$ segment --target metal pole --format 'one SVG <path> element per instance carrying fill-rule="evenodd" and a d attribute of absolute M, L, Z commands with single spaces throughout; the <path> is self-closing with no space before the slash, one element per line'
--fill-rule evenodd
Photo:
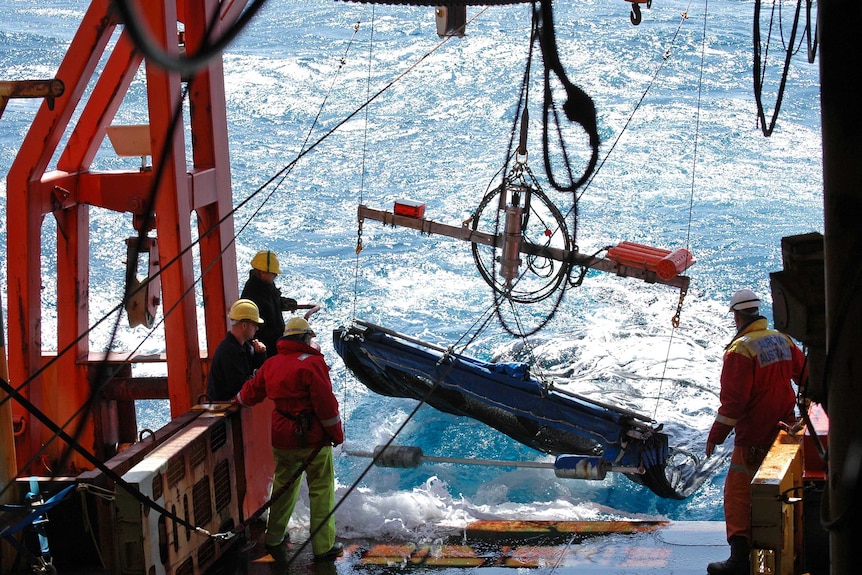
<path fill-rule="evenodd" d="M 862 453 L 862 427 L 858 423 L 862 408 L 862 306 L 862 267 L 858 261 L 862 250 L 862 136 L 862 112 L 852 78 L 860 71 L 858 39 L 858 24 L 862 15 L 862 4 L 848 0 L 823 0 L 819 6 L 821 95 L 824 197 L 824 240 L 827 338 L 826 383 L 827 395 L 826 410 L 830 419 L 827 528 L 830 532 L 831 574 L 848 575 L 858 570 L 857 548 L 862 538 L 860 472 Z"/>
<path fill-rule="evenodd" d="M 422 455 L 418 458 L 420 463 L 425 462 L 451 463 L 484 466 L 529 468 L 554 469 L 553 462 L 522 461 L 508 460 L 494 460 L 471 458 L 462 458 Z M 346 455 L 358 457 L 372 458 L 376 455 L 372 452 L 350 451 L 344 451 Z"/>

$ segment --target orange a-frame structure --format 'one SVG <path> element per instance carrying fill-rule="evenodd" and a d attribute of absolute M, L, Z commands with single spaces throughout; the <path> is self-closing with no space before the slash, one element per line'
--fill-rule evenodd
<path fill-rule="evenodd" d="M 102 461 L 111 455 L 110 446 L 137 440 L 134 399 L 167 398 L 173 418 L 193 408 L 204 391 L 208 359 L 226 333 L 228 307 L 238 297 L 224 83 L 221 57 L 214 58 L 188 78 L 145 61 L 122 25 L 111 0 L 93 0 L 55 76 L 66 88 L 51 108 L 43 102 L 7 177 L 8 342 L 10 383 L 37 408 L 72 434 L 80 426 L 79 443 Z M 126 213 L 157 244 L 166 349 L 167 378 L 133 378 L 127 364 L 85 411 L 106 353 L 89 349 L 87 334 L 89 326 L 89 284 L 99 281 L 90 271 L 90 205 Z M 209 22 L 217 22 L 214 36 L 235 21 L 247 2 L 221 3 L 214 0 L 150 0 L 134 3 L 154 42 L 169 54 L 179 54 L 181 37 L 189 54 L 201 46 Z M 153 169 L 99 173 L 89 169 L 133 79 L 143 64 L 146 78 L 149 136 Z M 13 400 L 18 475 L 73 475 L 92 466 Z M 56 229 L 57 332 L 56 354 L 43 353 L 41 271 L 44 254 L 41 238 L 45 218 L 53 218 Z M 244 417 L 244 425 L 256 427 L 245 434 L 245 468 L 263 477 L 272 464 L 268 443 L 268 417 Z M 201 350 L 195 295 L 194 256 L 205 273 L 200 287 L 204 303 L 206 351 Z M 182 103 L 184 86 L 188 85 L 188 126 L 173 123 L 173 113 Z M 191 251 L 193 211 L 201 240 Z M 120 262 L 126 252 L 125 238 L 117 238 L 116 252 Z M 185 131 L 191 132 L 192 159 L 186 157 Z M 265 500 L 265 480 L 252 499 Z M 114 352 L 115 364 L 123 365 L 124 354 Z M 77 123 L 71 124 L 76 108 L 80 113 Z M 152 196 L 152 218 L 146 213 Z"/>

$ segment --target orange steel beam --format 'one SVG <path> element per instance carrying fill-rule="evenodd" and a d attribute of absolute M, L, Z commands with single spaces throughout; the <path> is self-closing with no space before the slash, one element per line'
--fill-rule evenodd
<path fill-rule="evenodd" d="M 58 349 L 63 349 L 70 345 L 75 345 L 77 352 L 58 356 L 57 374 L 75 374 L 74 380 L 80 383 L 73 387 L 74 401 L 70 402 L 63 394 L 53 393 L 49 396 L 58 401 L 52 410 L 62 422 L 73 415 L 73 410 L 88 400 L 89 392 L 82 382 L 92 380 L 100 375 L 90 376 L 88 366 L 79 364 L 78 358 L 87 354 L 89 346 L 86 338 L 75 344 L 80 334 L 87 332 L 89 321 L 88 313 L 81 313 L 88 309 L 89 283 L 80 279 L 89 277 L 89 205 L 108 207 L 101 202 L 71 202 L 64 187 L 51 187 L 49 193 L 57 224 L 57 278 L 58 310 L 67 310 L 67 313 L 58 313 Z M 126 34 L 121 34 L 89 97 L 84 103 L 84 108 L 58 161 L 57 167 L 77 179 L 88 170 L 105 135 L 105 131 L 119 108 L 141 61 Z M 100 425 L 98 421 L 89 421 L 86 413 L 80 425 L 82 431 L 81 440 L 86 448 L 101 457 L 105 456 L 104 445 L 133 441 L 137 432 L 133 429 L 122 429 L 118 426 Z M 114 403 L 118 421 L 125 419 L 118 415 L 124 412 L 134 414 L 133 403 Z M 114 27 L 105 27 L 102 34 L 109 37 L 113 33 Z M 76 457 L 71 466 L 73 470 L 84 463 Z M 53 174 L 43 177 L 43 181 L 52 179 Z"/>
<path fill-rule="evenodd" d="M 110 34 L 118 22 L 110 17 L 110 0 L 96 0 L 89 7 L 56 76 L 66 87 L 64 96 L 56 100 L 52 111 L 44 102 L 32 124 L 10 169 L 7 180 L 7 214 L 16 214 L 7 221 L 9 341 L 21 347 L 9 356 L 10 383 L 18 387 L 35 375 L 42 366 L 41 294 L 41 230 L 44 216 L 51 212 L 50 196 L 39 195 L 40 181 L 110 38 Z M 85 205 L 72 214 L 62 214 L 59 221 L 72 235 L 61 249 L 65 254 L 63 263 L 58 261 L 58 273 L 70 273 L 84 284 L 70 297 L 67 280 L 58 289 L 58 329 L 66 330 L 67 320 L 77 324 L 88 315 L 87 301 L 78 299 L 79 289 L 84 289 L 88 276 L 79 277 L 81 268 L 88 265 L 73 244 L 80 230 L 81 218 L 86 218 L 87 209 Z M 64 398 L 63 405 L 74 409 L 87 399 L 87 386 L 82 385 L 80 373 L 75 370 L 64 384 L 61 395 L 54 379 L 47 373 L 35 378 L 22 390 L 32 403 L 58 422 L 65 423 L 67 413 L 53 413 L 58 404 L 49 405 L 46 400 L 54 393 Z M 30 459 L 50 438 L 36 418 L 18 408 L 25 421 L 27 432 L 16 446 L 19 467 Z M 86 353 L 88 343 L 86 337 L 76 344 L 72 357 Z M 56 441 L 44 455 L 49 459 L 57 457 Z M 28 472 L 46 473 L 47 469 L 36 466 Z"/>
<path fill-rule="evenodd" d="M 44 198 L 44 203 L 52 205 L 54 211 L 69 208 L 77 204 L 86 204 L 122 212 L 129 212 L 138 216 L 143 216 L 146 208 L 146 200 L 153 184 L 153 174 L 151 170 L 134 172 L 114 172 L 98 173 L 94 172 L 72 173 L 61 171 L 53 171 L 45 174 L 39 184 L 33 186 L 37 194 Z M 192 206 L 196 209 L 205 208 L 220 199 L 217 193 L 217 181 L 222 180 L 221 170 L 216 168 L 202 168 L 186 175 Z M 223 225 L 229 225 L 233 218 L 227 218 Z M 214 230 L 212 235 L 219 236 Z M 230 245 L 226 240 L 223 245 Z"/>
<path fill-rule="evenodd" d="M 192 241 L 189 220 L 191 205 L 189 190 L 185 176 L 186 169 L 185 146 L 182 121 L 174 123 L 174 115 L 182 104 L 182 87 L 179 73 L 164 70 L 148 62 L 146 68 L 153 171 L 161 174 L 152 204 L 156 215 L 156 228 L 160 244 L 161 280 L 165 318 L 165 342 L 170 353 L 167 357 L 169 380 L 169 393 L 171 416 L 175 417 L 187 411 L 196 403 L 196 399 L 204 390 L 200 359 L 196 317 L 192 252 L 182 252 Z M 176 56 L 179 52 L 177 44 L 177 17 L 175 4 L 154 2 L 137 6 L 143 13 L 143 20 L 156 44 Z"/>
<path fill-rule="evenodd" d="M 226 318 L 230 305 L 238 298 L 239 292 L 235 282 L 225 282 L 222 278 L 234 278 L 238 276 L 235 257 L 221 258 L 222 251 L 228 248 L 234 253 L 233 239 L 232 194 L 226 112 L 226 99 L 223 78 L 223 67 L 221 59 L 217 58 L 196 73 L 189 81 L 190 124 L 192 133 L 209 136 L 194 139 L 192 149 L 195 174 L 212 173 L 213 179 L 208 185 L 200 186 L 200 193 L 193 188 L 193 195 L 202 202 L 194 205 L 198 219 L 198 230 L 201 268 L 204 274 L 202 281 L 202 294 L 205 306 L 216 317 Z M 206 23 L 212 22 L 216 13 L 223 5 L 203 0 L 190 0 L 183 5 L 185 12 L 197 14 L 197 18 L 186 18 L 185 37 L 187 53 L 198 53 L 207 36 Z M 224 327 L 208 321 L 206 328 L 207 346 L 211 357 L 224 335 Z M 215 20 L 219 23 L 209 36 L 220 34 L 223 30 L 222 20 Z M 205 203 L 203 196 L 206 190 L 211 196 Z M 234 6 L 243 3 L 227 3 Z M 224 218 L 224 225 L 219 223 Z"/>
<path fill-rule="evenodd" d="M 207 272 L 200 288 L 205 301 L 205 332 L 210 353 L 225 335 L 227 308 L 238 295 L 233 229 L 225 98 L 221 58 L 215 57 L 188 82 L 193 153 L 192 166 L 187 165 L 184 122 L 173 125 L 173 113 L 183 105 L 183 77 L 144 62 L 153 160 L 152 171 L 96 173 L 89 168 L 143 60 L 122 29 L 111 0 L 93 0 L 55 76 L 66 89 L 51 108 L 43 102 L 7 177 L 7 213 L 11 215 L 7 223 L 8 298 L 11 384 L 22 389 L 24 396 L 59 424 L 65 424 L 88 399 L 97 368 L 89 360 L 88 337 L 77 338 L 89 328 L 89 284 L 99 279 L 90 277 L 89 250 L 89 205 L 145 217 L 155 174 L 162 173 L 153 203 L 155 236 L 159 239 L 168 389 L 172 416 L 187 412 L 205 389 L 195 301 L 194 249 L 183 253 L 191 244 L 191 215 L 196 212 L 200 235 L 225 219 L 199 246 L 201 268 Z M 177 54 L 179 14 L 184 18 L 186 43 L 195 51 L 205 35 L 204 28 L 220 5 L 216 0 L 166 0 L 134 3 L 152 39 L 167 52 Z M 58 341 L 42 342 L 42 226 L 53 216 L 57 231 L 57 301 Z M 105 400 L 102 406 L 86 417 L 80 442 L 99 456 L 108 442 L 127 440 L 111 421 L 128 411 L 128 406 Z M 42 425 L 13 402 L 13 411 L 24 417 L 27 434 L 16 443 L 19 468 L 52 439 Z M 65 449 L 54 440 L 43 453 L 43 462 L 21 472 L 47 474 Z M 246 3 L 242 0 L 229 4 L 218 23 L 219 28 L 230 25 Z M 52 368 L 35 376 L 49 356 L 41 350 L 45 348 L 72 349 L 68 354 L 60 354 Z M 51 469 L 54 473 L 68 473 L 86 465 L 74 455 L 65 469 Z M 64 134 L 69 134 L 64 147 L 56 153 Z M 117 237 L 117 250 L 122 250 L 125 238 Z M 77 123 L 71 124 L 76 108 L 81 112 Z M 112 38 L 118 38 L 108 55 L 106 51 Z M 105 66 L 93 81 L 101 61 Z M 57 166 L 48 166 L 55 154 Z"/>
<path fill-rule="evenodd" d="M 89 98 L 86 102 L 80 118 L 70 136 L 69 141 L 58 162 L 58 169 L 71 172 L 84 171 L 91 164 L 104 138 L 106 129 L 110 125 L 126 94 L 142 61 L 141 55 L 136 51 L 127 33 L 121 33 Z"/>

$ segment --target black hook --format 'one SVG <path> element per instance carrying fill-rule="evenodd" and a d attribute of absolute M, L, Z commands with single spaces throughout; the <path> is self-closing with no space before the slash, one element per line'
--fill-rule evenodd
<path fill-rule="evenodd" d="M 630 19 L 633 25 L 637 26 L 641 23 L 642 19 L 640 7 L 638 2 L 633 2 L 631 11 L 630 15 Z"/>

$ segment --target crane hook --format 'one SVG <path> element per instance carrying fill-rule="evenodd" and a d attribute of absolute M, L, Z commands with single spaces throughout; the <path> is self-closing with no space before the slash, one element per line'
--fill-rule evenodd
<path fill-rule="evenodd" d="M 641 23 L 642 19 L 639 3 L 635 1 L 632 5 L 630 16 L 630 19 L 633 25 L 637 26 Z"/>

